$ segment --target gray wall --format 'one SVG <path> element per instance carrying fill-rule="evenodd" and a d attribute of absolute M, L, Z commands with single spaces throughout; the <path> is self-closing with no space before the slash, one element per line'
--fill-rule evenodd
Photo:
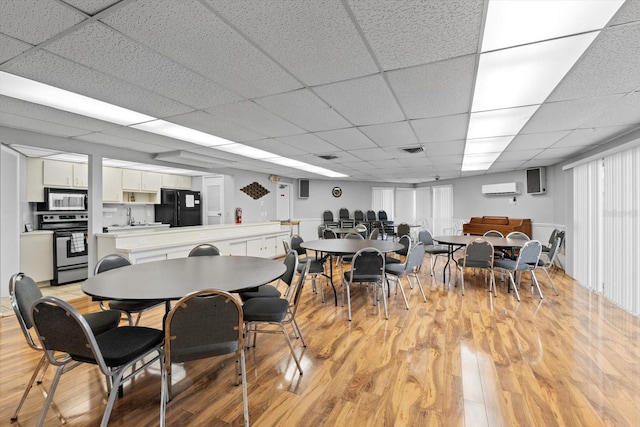
<path fill-rule="evenodd" d="M 326 210 L 332 211 L 334 218 L 338 218 L 339 210 L 344 207 L 348 209 L 352 218 L 353 216 L 353 211 L 359 209 L 366 213 L 367 210 L 371 208 L 371 188 L 374 186 L 393 186 L 393 184 L 388 184 L 365 182 L 358 182 L 331 180 L 311 180 L 309 186 L 309 199 L 298 199 L 298 182 L 296 181 L 294 185 L 294 216 L 297 218 L 316 218 L 321 221 L 323 212 Z M 337 198 L 332 195 L 332 189 L 337 186 L 342 189 L 342 196 Z"/>

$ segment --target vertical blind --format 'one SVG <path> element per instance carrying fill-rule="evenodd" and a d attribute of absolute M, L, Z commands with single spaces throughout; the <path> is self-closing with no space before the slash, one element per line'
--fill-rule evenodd
<path fill-rule="evenodd" d="M 431 187 L 422 187 L 416 189 L 416 222 L 421 225 L 426 229 L 432 231 L 432 205 L 431 201 L 432 191 Z"/>
<path fill-rule="evenodd" d="M 453 187 L 450 185 L 445 185 L 441 186 L 433 186 L 433 229 L 432 231 L 434 235 L 439 235 L 444 234 L 444 231 L 451 228 L 453 224 Z"/>
<path fill-rule="evenodd" d="M 384 210 L 387 214 L 388 219 L 391 220 L 393 219 L 394 211 L 394 188 L 384 187 L 372 187 L 372 208 L 377 214 L 379 210 Z"/>
<path fill-rule="evenodd" d="M 634 275 L 640 259 L 640 146 L 626 151 L 606 156 L 601 159 L 575 167 L 573 171 L 574 193 L 574 229 L 572 241 L 575 278 L 589 288 L 602 293 L 614 303 L 635 315 L 640 314 L 640 288 L 636 286 Z"/>
<path fill-rule="evenodd" d="M 415 223 L 415 190 L 411 188 L 396 188 L 395 211 L 394 220 L 396 224 L 402 223 L 413 224 Z"/>

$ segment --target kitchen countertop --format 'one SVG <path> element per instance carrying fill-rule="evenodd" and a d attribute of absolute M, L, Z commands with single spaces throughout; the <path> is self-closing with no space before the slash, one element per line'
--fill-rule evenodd
<path fill-rule="evenodd" d="M 170 226 L 169 224 L 165 224 L 159 222 L 155 223 L 140 224 L 130 225 L 115 225 L 107 226 L 108 232 L 124 231 L 128 232 L 137 231 L 141 231 L 153 229 L 164 228 L 169 228 Z"/>

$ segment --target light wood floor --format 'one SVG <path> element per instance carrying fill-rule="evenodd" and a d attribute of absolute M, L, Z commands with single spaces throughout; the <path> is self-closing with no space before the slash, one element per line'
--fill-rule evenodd
<path fill-rule="evenodd" d="M 306 283 L 298 318 L 309 347 L 294 343 L 302 357 L 304 376 L 299 376 L 282 336 L 259 335 L 258 346 L 247 351 L 250 421 L 257 426 L 637 426 L 640 419 L 640 320 L 615 307 L 559 272 L 553 275 L 561 294 L 556 297 L 543 279 L 544 302 L 527 292 L 529 281 L 523 283 L 522 302 L 518 303 L 512 294 L 498 293 L 498 298 L 489 297 L 482 274 L 467 274 L 465 297 L 457 287 L 450 291 L 431 279 L 425 267 L 421 275 L 428 300 L 425 304 L 415 288 L 410 297 L 410 310 L 405 309 L 400 295 L 391 295 L 389 321 L 378 314 L 365 288 L 353 290 L 353 322 L 347 321 L 346 307 L 334 307 L 332 298 L 323 304 Z M 223 357 L 174 366 L 174 399 L 168 404 L 168 426 L 219 426 L 242 425 L 241 388 L 233 386 L 234 360 Z M 98 426 L 106 403 L 104 383 L 96 368 L 83 366 L 63 375 L 45 425 Z M 0 425 L 7 425 L 39 356 L 25 345 L 14 317 L 0 318 Z M 155 367 L 125 386 L 125 396 L 116 403 L 110 422 L 112 426 L 154 426 L 158 424 L 160 383 L 159 369 Z M 49 368 L 43 385 L 34 387 L 15 425 L 34 426 L 54 370 Z M 143 324 L 159 328 L 163 313 L 162 309 L 143 315 Z M 97 307 L 84 297 L 73 302 L 83 311 L 94 311 Z"/>

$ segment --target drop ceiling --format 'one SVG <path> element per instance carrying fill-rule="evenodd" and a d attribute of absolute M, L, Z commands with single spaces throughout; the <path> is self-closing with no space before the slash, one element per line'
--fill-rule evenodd
<path fill-rule="evenodd" d="M 290 0 L 253 1 L 223 0 L 25 0 L 0 2 L 0 71 L 31 79 L 296 160 L 350 175 L 347 179 L 410 184 L 452 178 L 556 164 L 640 127 L 640 1 L 628 0 L 488 171 L 461 172 L 486 5 L 484 1 Z M 10 98 L 0 97 L 0 126 L 89 144 L 141 153 L 166 166 L 186 167 L 169 161 L 173 152 L 183 158 L 215 159 L 208 171 L 223 174 L 237 169 L 263 172 L 293 178 L 322 178 L 309 172 L 264 162 Z M 401 149 L 422 146 L 423 150 L 411 155 Z M 0 142 L 8 142 L 0 132 Z"/>

